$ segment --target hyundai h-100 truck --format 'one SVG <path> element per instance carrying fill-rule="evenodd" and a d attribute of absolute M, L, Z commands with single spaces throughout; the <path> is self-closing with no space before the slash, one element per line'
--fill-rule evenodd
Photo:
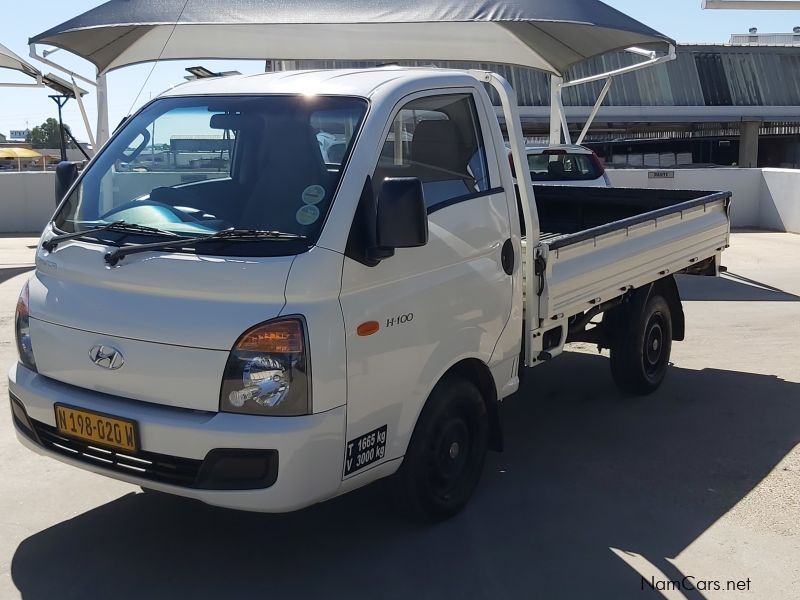
<path fill-rule="evenodd" d="M 33 450 L 66 463 L 139 486 L 230 508 L 270 512 L 293 511 L 391 476 L 395 499 L 412 511 L 432 519 L 448 518 L 464 507 L 478 483 L 487 451 L 503 449 L 502 401 L 518 390 L 521 371 L 556 359 L 568 342 L 582 341 L 610 349 L 611 374 L 623 393 L 646 394 L 658 388 L 667 372 L 672 342 L 683 339 L 686 325 L 674 273 L 714 273 L 729 239 L 729 193 L 532 186 L 514 93 L 504 78 L 489 72 L 387 67 L 361 70 L 289 72 L 201 80 L 180 86 L 151 101 L 125 122 L 75 181 L 68 164 L 59 171 L 59 182 L 70 186 L 36 249 L 36 269 L 19 297 L 15 320 L 19 360 L 8 374 L 11 406 L 19 441 Z M 488 87 L 499 95 L 516 169 L 515 179 Z"/>

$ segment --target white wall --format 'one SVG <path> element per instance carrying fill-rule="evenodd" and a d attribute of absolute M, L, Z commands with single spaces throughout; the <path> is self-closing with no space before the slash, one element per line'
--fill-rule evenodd
<path fill-rule="evenodd" d="M 796 233 L 800 233 L 800 171 L 789 169 L 763 169 L 762 200 L 760 208 L 759 221 L 761 227 Z"/>
<path fill-rule="evenodd" d="M 685 189 L 707 191 L 733 191 L 733 203 L 730 211 L 733 227 L 754 227 L 800 233 L 800 170 L 784 169 L 760 169 L 716 168 L 712 169 L 700 169 L 668 170 L 675 178 L 649 179 L 648 170 L 607 170 L 612 184 L 619 187 L 638 187 L 662 189 Z"/>
<path fill-rule="evenodd" d="M 55 209 L 54 191 L 55 181 L 55 172 L 0 172 L 0 233 L 40 233 L 53 214 Z"/>
<path fill-rule="evenodd" d="M 674 179 L 648 179 L 648 170 L 607 170 L 613 185 L 620 187 L 675 189 L 686 189 L 733 192 L 732 222 L 735 227 L 755 227 L 800 233 L 800 170 L 780 169 L 752 169 L 721 168 L 717 169 L 674 169 Z M 39 233 L 54 213 L 54 172 L 0 172 L 0 233 Z"/>
<path fill-rule="evenodd" d="M 733 200 L 731 210 L 732 225 L 736 227 L 758 227 L 762 192 L 762 178 L 761 171 L 757 169 L 722 168 L 718 169 L 699 169 L 667 170 L 674 175 L 674 179 L 649 179 L 647 169 L 627 170 L 609 170 L 608 174 L 614 186 L 662 189 L 676 189 L 710 191 L 733 191 Z"/>

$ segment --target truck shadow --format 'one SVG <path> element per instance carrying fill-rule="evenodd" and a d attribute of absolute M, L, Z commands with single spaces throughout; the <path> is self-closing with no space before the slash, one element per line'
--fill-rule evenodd
<path fill-rule="evenodd" d="M 16 267 L 0 268 L 0 284 L 11 279 L 16 276 L 33 270 L 32 266 L 28 267 Z"/>
<path fill-rule="evenodd" d="M 685 275 L 680 275 L 676 277 L 682 300 L 687 301 L 744 301 L 755 302 L 759 301 L 772 302 L 800 302 L 800 297 L 777 288 L 745 277 L 731 272 L 727 272 L 718 277 L 708 277 Z"/>
<path fill-rule="evenodd" d="M 611 551 L 610 547 L 640 554 L 670 577 L 681 577 L 664 558 L 676 556 L 735 505 L 800 442 L 800 385 L 769 376 L 708 369 L 700 371 L 674 368 L 660 392 L 646 399 L 622 398 L 612 384 L 604 357 L 569 352 L 546 369 L 531 372 L 520 392 L 505 403 L 506 452 L 490 455 L 476 498 L 462 515 L 444 524 L 427 527 L 405 521 L 392 512 L 382 483 L 289 516 L 230 512 L 170 497 L 130 494 L 33 535 L 19 544 L 11 566 L 12 579 L 24 598 L 243 597 L 301 598 L 332 597 L 428 598 L 662 598 L 658 592 L 642 591 L 642 578 Z M 685 592 L 689 600 L 703 597 L 697 592 Z"/>

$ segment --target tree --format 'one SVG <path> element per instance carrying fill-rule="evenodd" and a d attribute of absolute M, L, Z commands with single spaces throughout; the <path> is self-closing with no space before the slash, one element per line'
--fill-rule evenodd
<path fill-rule="evenodd" d="M 39 149 L 46 148 L 54 149 L 55 148 L 60 148 L 61 144 L 61 140 L 58 121 L 53 118 L 49 118 L 41 125 L 33 128 L 26 137 L 26 141 L 31 143 L 33 148 Z M 65 129 L 70 130 L 69 126 L 65 124 Z M 67 146 L 69 147 L 69 139 L 67 138 Z"/>

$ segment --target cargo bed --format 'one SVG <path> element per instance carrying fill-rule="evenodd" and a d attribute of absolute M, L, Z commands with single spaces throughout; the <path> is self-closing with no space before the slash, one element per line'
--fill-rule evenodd
<path fill-rule="evenodd" d="M 533 274 L 523 260 L 524 277 L 536 277 L 540 322 L 529 327 L 532 335 L 620 296 L 628 290 L 640 287 L 718 255 L 728 245 L 730 192 L 711 193 L 700 191 L 612 188 L 584 188 L 549 186 L 534 186 L 535 198 L 542 232 L 539 253 L 545 267 L 542 274 Z"/>

